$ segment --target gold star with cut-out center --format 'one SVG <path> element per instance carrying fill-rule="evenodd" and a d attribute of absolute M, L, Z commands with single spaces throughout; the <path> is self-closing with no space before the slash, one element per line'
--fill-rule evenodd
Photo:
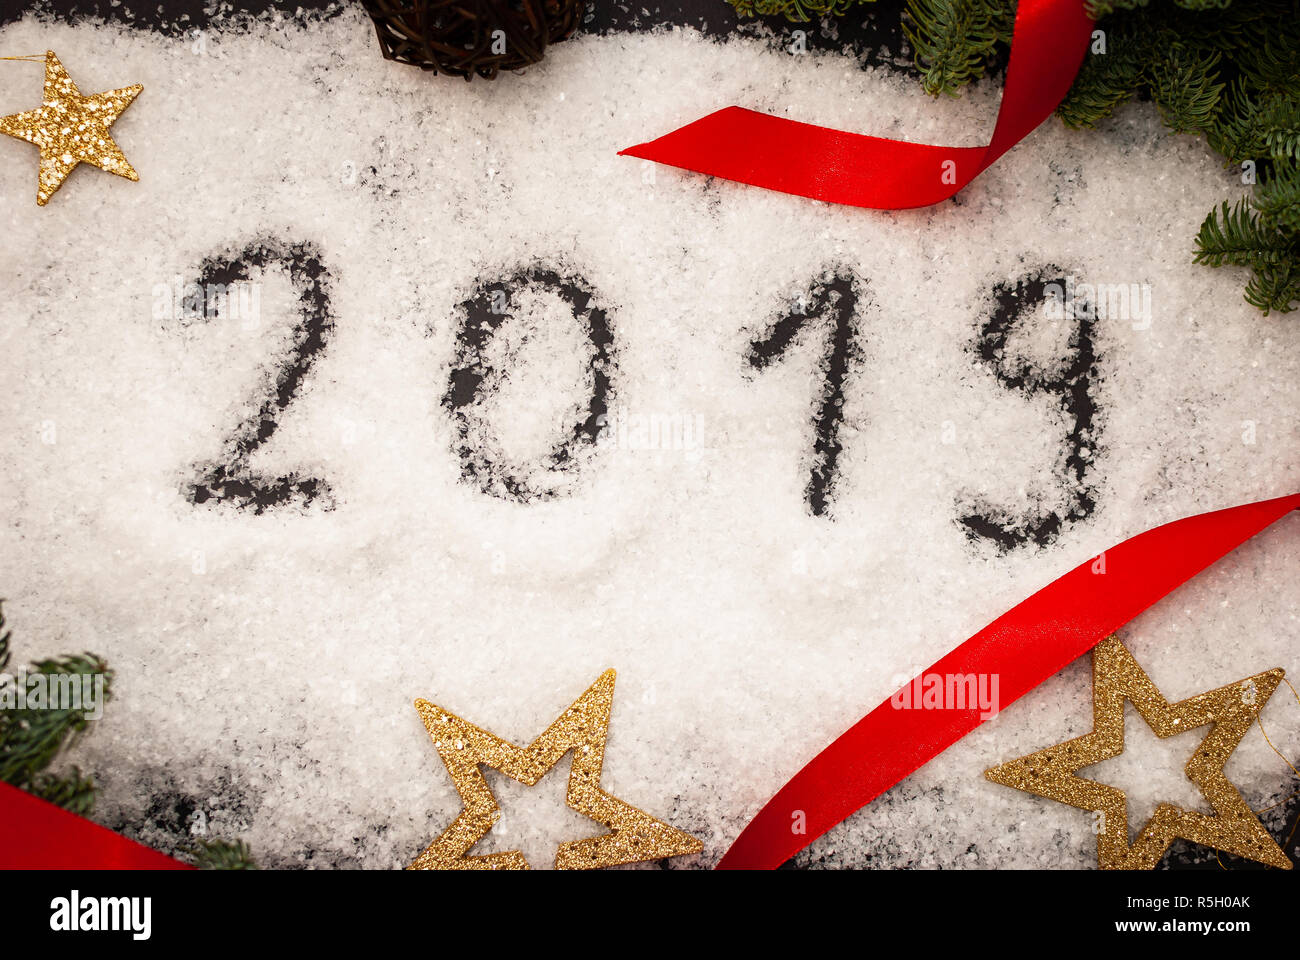
<path fill-rule="evenodd" d="M 42 105 L 36 109 L 0 118 L 0 132 L 36 145 L 40 152 L 37 205 L 45 205 L 77 165 L 84 162 L 137 182 L 138 176 L 110 134 L 109 128 L 143 89 L 140 84 L 83 97 L 52 50 L 45 53 L 45 79 Z"/>
<path fill-rule="evenodd" d="M 1145 869 L 1155 867 L 1173 839 L 1177 837 L 1286 870 L 1293 865 L 1222 771 L 1225 763 L 1284 676 L 1282 669 L 1271 670 L 1170 705 L 1118 638 L 1112 635 L 1093 649 L 1094 728 L 1091 733 L 989 769 L 984 775 L 991 781 L 1095 812 L 1098 863 L 1102 869 Z M 1124 749 L 1124 700 L 1130 701 L 1158 737 L 1165 738 L 1212 723 L 1212 727 L 1183 770 L 1215 809 L 1214 816 L 1161 803 L 1130 847 L 1126 796 L 1119 788 L 1074 776 L 1076 770 L 1118 756 Z"/>
<path fill-rule="evenodd" d="M 566 805 L 611 829 L 607 834 L 560 844 L 555 859 L 556 869 L 588 869 L 701 852 L 700 841 L 605 792 L 599 787 L 616 672 L 608 669 L 526 749 L 515 746 L 423 699 L 414 703 L 463 801 L 464 809 L 454 822 L 407 869 L 528 869 L 528 862 L 519 850 L 467 857 L 467 853 L 491 828 L 501 813 L 479 765 L 490 767 L 527 786 L 534 786 L 568 751 L 573 754 L 566 796 Z"/>

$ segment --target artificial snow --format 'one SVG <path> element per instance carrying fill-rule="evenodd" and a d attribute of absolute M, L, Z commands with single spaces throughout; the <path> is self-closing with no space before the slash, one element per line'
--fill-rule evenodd
<path fill-rule="evenodd" d="M 1241 300 L 1242 273 L 1192 266 L 1192 239 L 1207 210 L 1244 189 L 1199 140 L 1165 134 L 1151 105 L 1131 105 L 1095 133 L 1047 123 L 948 204 L 895 214 L 834 207 L 615 156 L 729 103 L 843 129 L 963 146 L 985 142 L 999 102 L 995 84 L 936 102 L 905 78 L 832 54 L 791 55 L 753 38 L 711 42 L 688 30 L 572 39 L 524 74 L 468 84 L 382 61 L 365 17 L 353 12 L 319 25 L 255 22 L 192 40 L 29 18 L 0 31 L 6 52 L 54 49 L 84 93 L 140 82 L 145 91 L 112 129 L 141 182 L 78 169 L 46 209 L 35 206 L 36 150 L 9 137 L 0 142 L 0 370 L 0 583 L 19 661 L 88 648 L 111 662 L 116 697 L 71 757 L 104 786 L 95 819 L 169 850 L 190 832 L 247 839 L 264 866 L 405 866 L 453 819 L 461 805 L 411 703 L 423 696 L 516 743 L 528 743 L 608 666 L 619 670 L 603 787 L 703 840 L 704 852 L 670 866 L 711 867 L 762 804 L 815 753 L 914 674 L 1036 589 L 1125 537 L 1180 516 L 1300 490 L 1300 355 L 1294 318 L 1261 315 Z M 801 853 L 800 863 L 835 866 L 1014 867 L 1095 865 L 1090 815 L 985 782 L 984 768 L 1091 729 L 1090 667 L 1085 657 Z M 1087 452 L 1096 508 L 1044 546 L 972 540 L 957 519 L 973 503 L 1027 515 L 1068 501 L 1060 462 L 1068 424 L 1056 396 L 1008 389 L 974 351 L 995 288 L 1051 266 L 1083 283 L 1149 285 L 1151 314 L 1095 320 L 1097 437 Z M 1121 635 L 1171 701 L 1280 665 L 1297 677 L 1299 519 L 1290 516 L 1132 623 Z M 245 464 L 251 476 L 319 479 L 329 494 L 255 510 L 189 500 L 185 491 L 271 391 L 302 305 L 285 269 L 252 273 L 257 291 L 223 317 L 185 319 L 163 291 L 192 280 L 203 262 L 262 239 L 314 245 L 325 265 L 333 328 L 271 436 Z M 589 342 L 564 299 L 541 287 L 525 289 L 482 353 L 492 382 L 473 400 L 469 444 L 555 488 L 520 502 L 467 477 L 446 395 L 467 301 L 480 285 L 537 266 L 582 279 L 606 311 L 612 336 L 609 409 L 601 437 L 576 441 L 566 469 L 539 467 L 575 428 L 594 385 Z M 745 353 L 827 269 L 854 273 L 862 290 L 838 436 L 843 448 L 829 517 L 812 517 L 805 500 L 831 320 L 811 320 L 783 357 L 756 372 Z M 1297 783 L 1255 730 L 1226 768 L 1255 809 L 1279 802 Z M 1025 314 L 1005 349 L 1049 373 L 1071 347 L 1074 320 Z M 529 849 L 581 835 L 554 790 L 503 826 Z M 1293 759 L 1300 748 L 1300 708 L 1283 687 L 1261 714 L 1270 736 Z M 1115 775 L 1139 806 L 1182 762 L 1169 753 Z M 41 68 L 7 65 L 0 115 L 37 106 Z"/>

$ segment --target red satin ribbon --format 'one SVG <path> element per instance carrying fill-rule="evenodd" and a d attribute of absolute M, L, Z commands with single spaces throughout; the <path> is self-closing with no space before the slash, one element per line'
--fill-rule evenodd
<path fill-rule="evenodd" d="M 927 206 L 953 196 L 1053 113 L 1070 89 L 1086 51 L 1093 27 L 1081 0 L 1019 0 L 1004 91 L 992 139 L 986 147 L 946 147 L 861 135 L 776 117 L 731 105 L 655 140 L 623 150 L 620 154 L 646 159 L 714 176 L 833 203 L 880 209 L 898 209 Z"/>
<path fill-rule="evenodd" d="M 1005 708 L 1171 591 L 1292 510 L 1300 507 L 1300 493 L 1186 518 L 1146 531 L 1104 552 L 1104 573 L 1095 572 L 1093 557 L 1005 613 L 921 674 L 998 674 L 1000 708 Z M 887 699 L 809 762 L 757 813 L 719 863 L 718 869 L 773 869 L 984 722 L 979 709 L 899 709 Z M 803 811 L 806 834 L 792 831 L 794 811 Z"/>
<path fill-rule="evenodd" d="M 105 828 L 7 784 L 0 783 L 0 869 L 192 869 L 187 865 L 125 838 Z"/>

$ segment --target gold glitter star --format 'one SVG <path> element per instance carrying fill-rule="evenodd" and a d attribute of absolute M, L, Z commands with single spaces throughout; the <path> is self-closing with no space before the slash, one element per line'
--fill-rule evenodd
<path fill-rule="evenodd" d="M 554 859 L 556 869 L 589 869 L 699 852 L 703 846 L 697 839 L 658 820 L 599 788 L 616 671 L 607 670 L 527 748 L 517 747 L 427 701 L 419 699 L 414 703 L 463 801 L 464 809 L 454 822 L 407 869 L 527 869 L 529 865 L 519 850 L 466 857 L 467 852 L 489 831 L 501 813 L 479 765 L 486 765 L 525 785 L 533 786 L 570 750 L 573 754 L 566 796 L 567 806 L 607 826 L 611 833 L 561 844 Z"/>
<path fill-rule="evenodd" d="M 1091 733 L 987 770 L 984 775 L 994 782 L 1095 812 L 1098 863 L 1102 869 L 1145 869 L 1155 867 L 1175 836 L 1282 869 L 1291 869 L 1291 863 L 1223 772 L 1225 763 L 1283 677 L 1283 669 L 1271 670 L 1170 705 L 1117 637 L 1110 636 L 1093 649 L 1094 728 Z M 1114 787 L 1074 776 L 1075 770 L 1118 756 L 1124 749 L 1124 700 L 1129 700 L 1160 739 L 1210 724 L 1214 724 L 1183 770 L 1215 809 L 1217 815 L 1208 815 L 1161 803 L 1130 848 L 1125 793 Z"/>
<path fill-rule="evenodd" d="M 136 182 L 138 176 L 109 133 L 109 128 L 142 90 L 139 84 L 90 96 L 82 96 L 52 50 L 45 53 L 45 80 L 42 106 L 33 110 L 0 118 L 0 132 L 37 145 L 40 151 L 37 204 L 45 205 L 79 163 L 85 162 Z"/>

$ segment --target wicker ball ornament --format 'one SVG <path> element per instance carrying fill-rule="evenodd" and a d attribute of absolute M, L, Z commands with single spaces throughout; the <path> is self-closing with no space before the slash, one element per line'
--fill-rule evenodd
<path fill-rule="evenodd" d="M 548 45 L 568 38 L 577 28 L 586 6 L 586 0 L 361 0 L 375 24 L 384 58 L 435 72 L 472 79 L 476 75 L 490 80 L 503 70 L 516 70 L 541 61 Z"/>

